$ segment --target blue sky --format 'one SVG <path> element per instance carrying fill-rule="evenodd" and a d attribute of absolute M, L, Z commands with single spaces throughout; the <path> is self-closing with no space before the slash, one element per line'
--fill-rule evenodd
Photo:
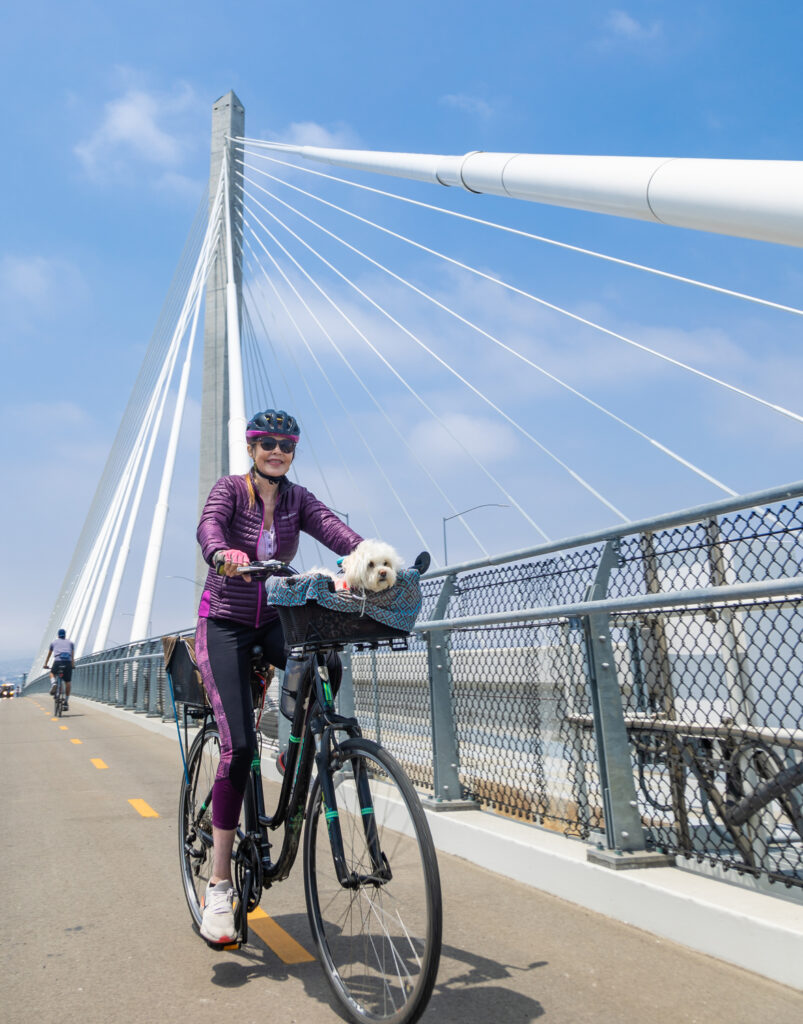
<path fill-rule="evenodd" d="M 472 150 L 801 160 L 799 47 L 803 18 L 799 4 L 731 2 L 509 3 L 495 13 L 460 3 L 228 3 L 226 25 L 212 3 L 60 4 L 33 1 L 0 14 L 0 70 L 7 102 L 0 254 L 0 333 L 5 384 L 2 411 L 6 489 L 0 522 L 6 545 L 37 565 L 3 597 L 0 658 L 27 655 L 40 638 L 208 177 L 209 122 L 213 100 L 233 88 L 244 103 L 249 137 L 413 152 L 460 153 Z M 458 257 L 724 375 L 794 409 L 800 409 L 800 321 L 672 288 L 534 246 L 354 196 L 360 209 Z M 644 427 L 655 425 L 741 492 L 800 478 L 797 429 L 694 384 L 683 384 L 595 342 L 511 300 L 400 250 L 395 267 L 503 335 L 529 345 L 537 326 L 540 353 L 551 353 L 551 367 Z M 799 306 L 803 269 L 800 251 L 379 179 L 379 187 Z M 359 280 L 476 371 L 493 393 L 636 517 L 717 497 L 717 493 L 660 465 L 650 468 L 629 440 L 604 433 L 592 416 L 495 359 L 363 267 Z M 610 513 L 587 505 L 486 415 L 470 407 L 449 380 L 432 377 L 428 394 L 459 431 L 482 425 L 473 441 L 557 536 L 611 523 Z M 197 405 L 190 410 L 154 616 L 154 632 L 192 622 L 192 587 L 172 576 L 192 576 L 195 503 L 192 431 Z M 458 508 L 499 500 L 366 359 L 365 373 L 451 487 Z M 538 541 L 506 510 L 479 510 L 471 523 L 495 551 Z M 444 508 L 420 487 L 416 469 L 393 465 L 432 543 L 439 547 Z M 418 546 L 391 502 L 374 507 L 386 537 L 411 556 Z M 425 371 L 373 317 L 363 321 L 412 374 Z M 479 554 L 455 523 L 450 526 L 450 555 L 466 558 Z M 360 499 L 340 489 L 335 497 L 368 533 Z M 122 598 L 112 637 L 124 640 L 134 597 Z M 362 489 L 372 491 L 372 469 L 354 457 Z M 319 491 L 317 468 L 300 465 L 300 479 Z M 325 185 L 327 197 L 342 203 L 348 191 Z M 286 340 L 289 327 L 277 316 L 271 329 Z M 321 459 L 334 461 L 322 440 Z"/>

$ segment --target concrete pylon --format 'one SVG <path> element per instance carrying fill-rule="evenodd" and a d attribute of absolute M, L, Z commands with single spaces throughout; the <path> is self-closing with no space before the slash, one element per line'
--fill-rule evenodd
<path fill-rule="evenodd" d="M 228 443 L 229 400 L 228 391 L 226 305 L 226 264 L 225 243 L 222 236 L 218 243 L 215 262 L 207 283 L 204 329 L 204 346 L 200 444 L 199 493 L 198 507 L 199 514 L 214 483 L 229 472 Z M 230 91 L 213 104 L 209 190 L 210 210 L 216 193 L 222 161 L 227 152 L 227 137 L 244 137 L 245 111 L 235 92 Z M 231 188 L 231 220 L 234 255 L 234 271 L 239 310 L 241 306 L 242 272 L 242 170 L 234 160 L 229 166 Z M 196 580 L 203 581 L 208 568 L 201 557 L 199 548 L 196 566 Z M 198 586 L 198 598 L 202 588 Z"/>

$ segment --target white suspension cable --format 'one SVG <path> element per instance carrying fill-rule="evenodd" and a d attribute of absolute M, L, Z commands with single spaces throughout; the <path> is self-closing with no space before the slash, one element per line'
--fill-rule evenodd
<path fill-rule="evenodd" d="M 106 542 L 102 561 L 91 589 L 92 596 L 87 609 L 82 630 L 75 643 L 76 654 L 81 655 L 85 650 L 101 596 L 111 560 L 114 553 L 145 445 L 145 441 L 153 410 L 152 404 L 142 423 L 139 435 L 125 467 L 110 507 L 110 512 L 113 518 L 113 525 Z"/>
<path fill-rule="evenodd" d="M 432 211 L 580 254 L 720 294 L 803 317 L 803 309 L 681 275 L 571 244 L 485 219 L 473 216 L 336 176 L 258 152 L 252 152 L 253 157 L 288 167 L 312 175 Z M 257 140 L 236 139 L 244 153 L 249 145 L 258 146 L 264 144 Z"/>
<path fill-rule="evenodd" d="M 582 477 L 515 420 L 428 346 L 415 334 L 402 324 L 349 278 L 338 270 L 319 253 L 255 198 L 251 197 L 254 202 L 303 245 L 383 315 L 478 397 L 560 467 L 594 497 L 607 507 L 624 522 L 628 521 L 626 516 L 614 505 Z"/>
<path fill-rule="evenodd" d="M 421 461 L 406 438 L 381 404 L 323 325 L 297 291 L 293 289 L 297 297 L 346 366 L 357 381 L 366 395 L 399 439 L 412 460 L 427 477 L 453 513 L 457 513 L 457 509 L 435 478 Z M 299 328 L 270 277 L 263 269 L 265 276 L 294 326 L 300 332 Z M 487 551 L 466 522 L 461 523 L 479 548 L 487 555 Z M 314 397 L 308 387 L 311 399 L 315 402 Z M 302 339 L 305 345 L 309 349 L 306 339 Z"/>
<path fill-rule="evenodd" d="M 348 316 L 281 244 L 263 223 L 254 215 L 256 221 L 300 271 L 368 346 L 404 387 L 453 440 L 468 457 L 507 498 L 510 503 L 541 536 L 548 539 L 546 534 L 521 506 L 518 502 L 462 442 L 458 436 L 450 429 L 422 397 L 376 348 L 367 337 Z"/>
<path fill-rule="evenodd" d="M 110 628 L 129 551 L 132 537 L 158 431 L 158 427 L 154 428 L 153 423 L 158 411 L 160 421 L 166 390 L 163 384 L 153 389 L 150 405 L 142 424 L 137 461 L 132 469 L 130 480 L 133 501 L 129 496 L 124 509 L 128 518 L 122 541 L 117 549 L 115 562 L 93 647 L 94 652 L 105 649 Z M 165 376 L 170 361 L 164 363 Z"/>
<path fill-rule="evenodd" d="M 175 335 L 176 357 L 191 313 L 192 323 L 175 406 L 157 501 L 155 506 L 130 636 L 132 642 L 147 636 L 168 509 L 168 501 L 186 396 L 199 315 L 207 278 L 215 257 L 214 247 L 217 243 L 220 226 L 218 217 L 214 223 L 210 221 L 207 243 L 200 256 Z M 224 209 L 227 208 L 225 186 L 225 160 L 223 166 L 224 188 Z M 239 396 L 242 407 L 242 376 L 240 371 Z M 245 422 L 243 422 L 240 437 L 240 448 L 245 432 Z M 240 346 L 239 329 L 237 329 L 237 351 L 239 356 Z M 236 416 L 230 418 L 229 425 L 236 421 Z M 234 295 L 236 308 L 236 289 Z"/>
<path fill-rule="evenodd" d="M 204 285 L 211 261 L 209 261 L 198 289 L 192 324 L 180 380 L 158 495 L 153 516 L 130 638 L 132 642 L 146 637 L 150 618 L 169 505 L 169 492 L 172 481 L 181 426 L 185 407 L 189 377 L 198 321 L 204 293 Z"/>
<path fill-rule="evenodd" d="M 248 282 L 246 282 L 247 295 L 254 308 L 277 367 L 284 383 L 285 390 L 292 403 L 292 408 L 300 408 L 293 389 L 281 364 L 281 360 L 277 358 L 273 342 L 264 322 L 257 299 Z M 325 423 L 325 417 L 309 385 L 307 379 L 293 353 L 292 347 L 288 346 L 287 352 L 302 380 L 312 402 L 321 420 Z M 318 457 L 315 445 L 310 442 L 309 447 L 315 464 L 324 486 L 330 506 L 335 505 L 335 499 L 326 474 Z M 263 270 L 263 274 L 268 278 L 267 274 L 262 267 L 248 240 L 244 239 L 249 251 L 253 255 L 258 267 Z M 246 266 L 249 271 L 255 271 L 255 267 L 250 261 L 246 260 Z M 345 459 L 340 455 L 342 465 L 346 468 Z M 305 428 L 305 436 L 309 437 L 308 433 Z M 329 437 L 333 440 L 330 431 Z"/>
<path fill-rule="evenodd" d="M 465 270 L 583 325 L 593 329 L 719 386 L 798 422 L 803 423 L 803 416 L 780 405 L 721 379 L 709 373 L 668 355 L 560 306 L 515 286 L 495 276 L 471 266 L 362 216 L 256 168 L 256 172 L 301 194 L 459 268 Z M 771 303 L 763 303 L 792 312 L 803 312 Z M 297 209 L 287 204 L 290 209 L 304 217 Z M 403 281 L 407 286 L 418 290 L 407 281 Z M 421 291 L 430 301 L 436 301 Z M 520 354 L 513 352 L 519 358 L 524 358 Z M 265 189 L 266 194 L 274 195 Z"/>
<path fill-rule="evenodd" d="M 429 549 L 427 542 L 407 509 L 406 504 L 396 490 L 381 464 L 374 453 L 373 448 L 357 425 L 339 394 L 295 320 L 290 313 L 274 286 L 274 291 L 310 355 L 329 386 L 332 393 L 355 432 L 362 442 L 380 474 L 385 481 L 389 491 L 397 502 L 401 510 L 425 548 Z M 287 280 L 277 262 L 263 245 L 263 249 L 282 275 Z M 255 233 L 250 224 L 246 221 L 247 226 L 256 240 L 262 245 L 261 241 Z M 369 511 L 369 516 L 374 526 L 375 533 L 379 536 L 379 531 Z M 266 276 L 269 283 L 273 288 L 273 282 Z"/>
<path fill-rule="evenodd" d="M 527 364 L 549 379 L 640 437 L 694 473 L 725 492 L 735 496 L 735 491 L 661 443 L 520 353 L 440 301 L 383 265 L 262 187 L 262 191 L 349 249 L 478 333 L 496 345 Z M 546 448 L 524 428 L 493 403 L 431 350 L 419 339 L 399 324 L 400 328 L 494 409 L 599 500 L 627 522 L 626 517 L 614 506 L 556 455 Z M 389 318 L 394 319 L 348 279 L 344 279 Z M 314 252 L 305 241 L 284 225 L 286 230 Z M 324 263 L 324 258 L 315 252 Z M 342 276 L 336 268 L 332 270 Z"/>

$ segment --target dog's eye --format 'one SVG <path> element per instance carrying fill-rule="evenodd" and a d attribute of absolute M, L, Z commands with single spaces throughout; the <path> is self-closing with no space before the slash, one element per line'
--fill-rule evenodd
<path fill-rule="evenodd" d="M 368 566 L 368 568 L 372 568 L 374 567 L 374 563 L 373 561 L 369 561 Z"/>

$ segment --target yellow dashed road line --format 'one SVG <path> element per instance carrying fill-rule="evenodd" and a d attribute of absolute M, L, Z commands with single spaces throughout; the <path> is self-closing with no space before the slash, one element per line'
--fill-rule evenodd
<path fill-rule="evenodd" d="M 151 808 L 143 799 L 135 798 L 128 801 L 141 816 L 157 818 L 159 817 L 158 813 Z"/>
<path fill-rule="evenodd" d="M 78 745 L 82 744 L 82 740 L 75 738 L 71 738 L 70 742 L 74 744 Z"/>
<path fill-rule="evenodd" d="M 301 963 L 314 961 L 316 959 L 279 925 L 261 908 L 257 907 L 253 912 L 248 915 L 249 928 L 255 932 L 284 963 L 289 964 Z"/>
<path fill-rule="evenodd" d="M 98 758 L 92 758 L 91 762 L 96 768 L 100 770 L 104 770 L 108 768 L 108 766 L 102 759 Z"/>
<path fill-rule="evenodd" d="M 60 730 L 68 730 L 68 726 L 64 725 L 60 725 Z"/>

